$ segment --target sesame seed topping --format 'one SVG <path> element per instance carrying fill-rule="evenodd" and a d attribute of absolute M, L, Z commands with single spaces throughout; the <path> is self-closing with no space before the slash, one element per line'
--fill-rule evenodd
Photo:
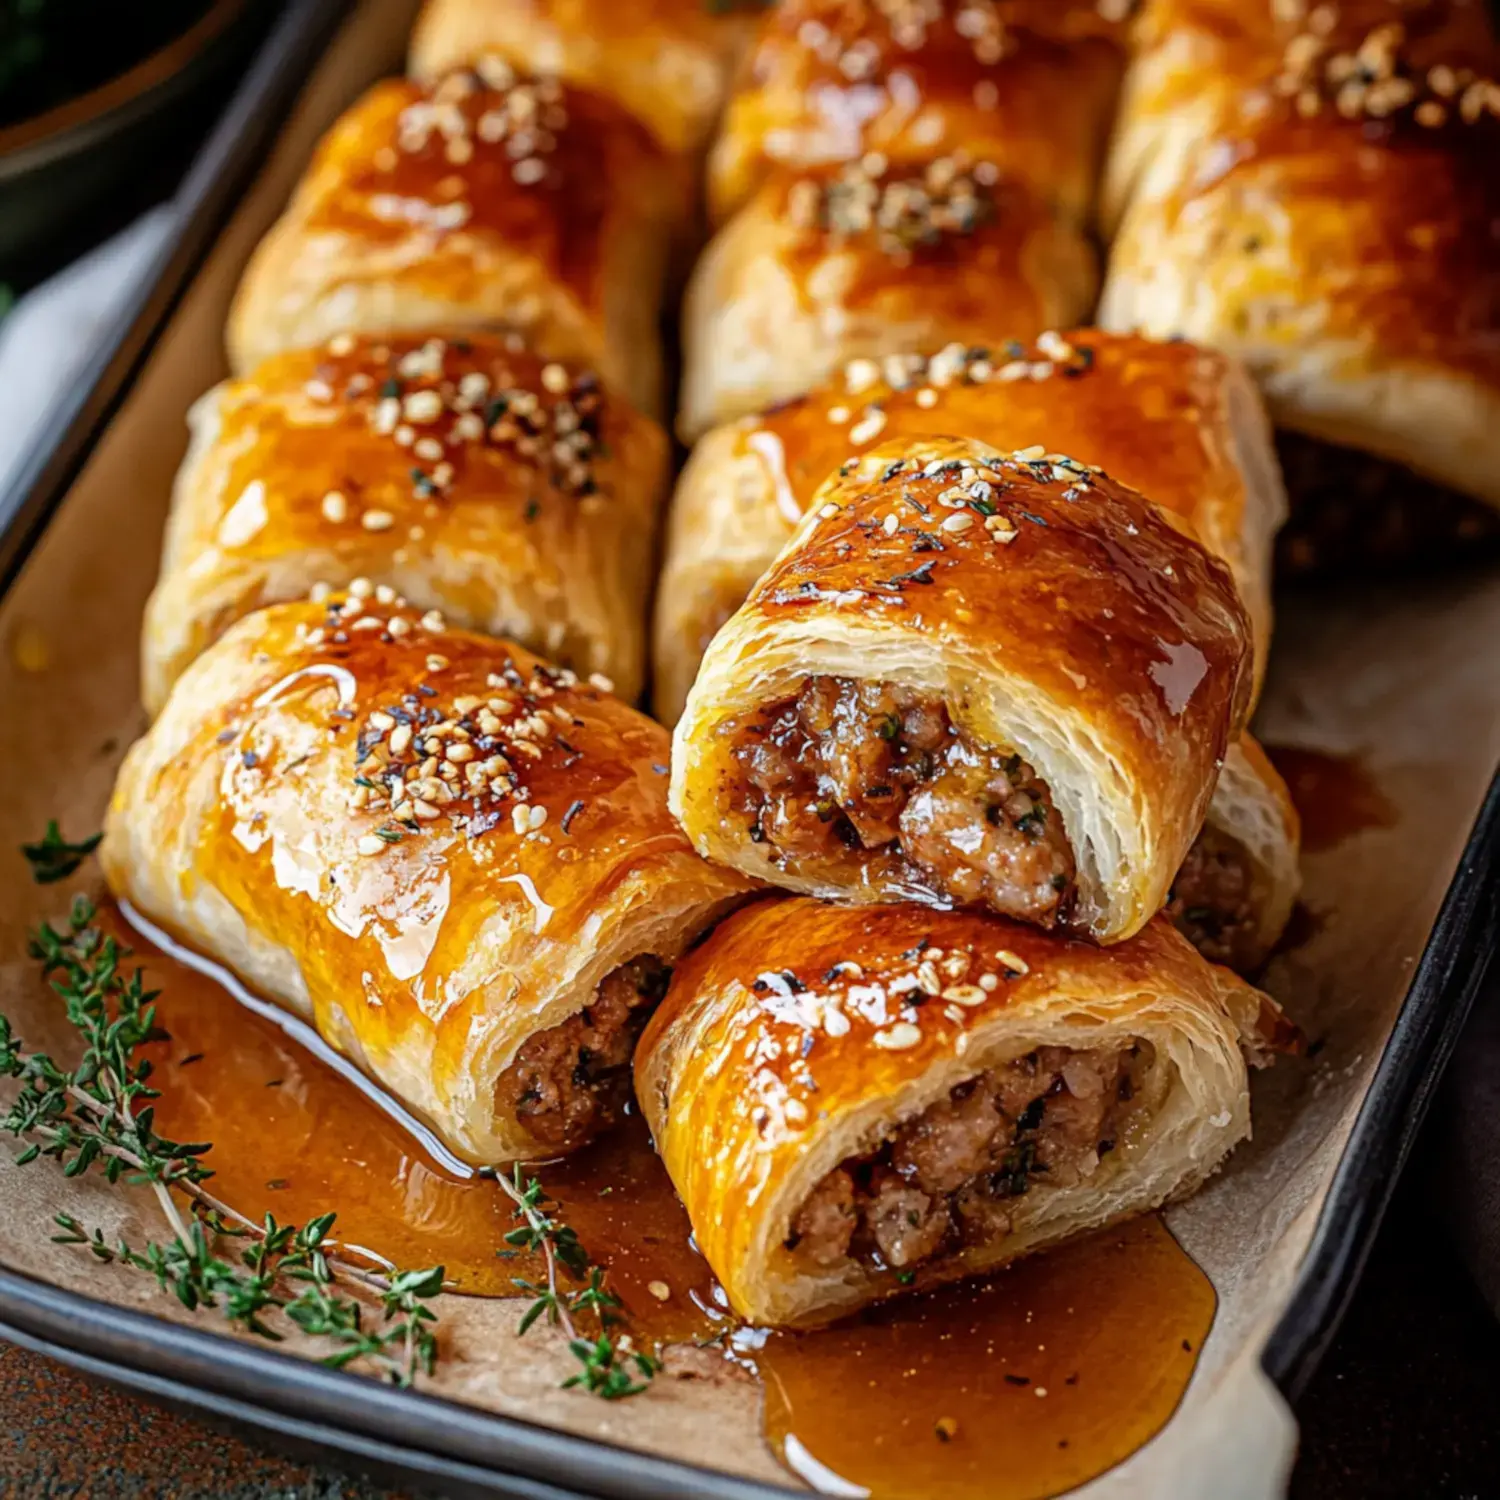
<path fill-rule="evenodd" d="M 322 499 L 320 508 L 323 517 L 331 523 L 340 524 L 348 519 L 348 504 L 345 496 L 337 490 L 330 490 Z"/>
<path fill-rule="evenodd" d="M 921 1031 L 914 1023 L 902 1021 L 874 1033 L 872 1040 L 874 1045 L 884 1050 L 907 1050 L 917 1045 L 921 1039 Z"/>
<path fill-rule="evenodd" d="M 361 525 L 366 531 L 376 532 L 388 530 L 394 525 L 394 516 L 388 511 L 377 509 L 372 509 L 364 512 L 361 517 Z"/>

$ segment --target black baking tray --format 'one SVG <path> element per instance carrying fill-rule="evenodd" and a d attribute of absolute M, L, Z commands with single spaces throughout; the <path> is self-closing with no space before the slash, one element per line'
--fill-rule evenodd
<path fill-rule="evenodd" d="M 503 1496 L 526 1500 L 690 1500 L 767 1500 L 803 1491 L 739 1479 L 414 1393 L 58 1289 L 46 1282 L 0 1268 L 0 1337 L 121 1386 L 258 1434 L 278 1449 L 325 1455 L 398 1482 L 455 1496 Z M 1294 1403 L 1329 1344 L 1353 1292 L 1399 1173 L 1500 941 L 1500 783 L 1497 776 L 1484 802 L 1357 1119 L 1287 1306 L 1261 1357 L 1269 1376 Z M 179 303 L 262 164 L 304 83 L 349 7 L 346 0 L 292 0 L 178 192 L 176 226 L 156 265 L 0 501 L 0 598 L 7 591 L 137 378 Z"/>

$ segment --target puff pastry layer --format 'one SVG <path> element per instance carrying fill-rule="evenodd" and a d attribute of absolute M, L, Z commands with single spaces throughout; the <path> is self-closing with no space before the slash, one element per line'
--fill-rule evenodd
<path fill-rule="evenodd" d="M 688 289 L 683 318 L 684 374 L 678 429 L 689 442 L 706 428 L 801 393 L 853 358 L 949 344 L 983 345 L 1001 337 L 1029 337 L 1080 319 L 1095 301 L 1098 277 L 1094 249 L 1075 221 L 1059 215 L 1024 182 L 1004 175 L 990 160 L 970 161 L 960 153 L 909 165 L 882 158 L 772 177 L 721 230 L 698 263 Z"/>
<path fill-rule="evenodd" d="M 872 150 L 894 161 L 924 161 L 959 150 L 994 163 L 1077 223 L 1089 217 L 1099 162 L 1123 67 L 1123 26 L 1094 0 L 1013 0 L 1000 6 L 983 0 L 939 0 L 933 4 L 894 6 L 862 0 L 785 0 L 768 11 L 724 116 L 723 128 L 710 157 L 709 198 L 714 217 L 721 220 L 749 197 L 767 172 L 778 166 L 802 168 L 854 161 Z"/>
<path fill-rule="evenodd" d="M 686 214 L 687 180 L 632 116 L 599 95 L 520 75 L 499 59 L 484 59 L 478 73 L 455 71 L 429 87 L 395 79 L 378 84 L 344 115 L 324 139 L 291 203 L 250 261 L 232 309 L 227 334 L 231 362 L 240 374 L 285 349 L 316 346 L 339 333 L 481 328 L 517 330 L 539 354 L 589 365 L 645 412 L 660 411 L 661 350 L 657 325 L 666 267 Z"/>
<path fill-rule="evenodd" d="M 712 636 L 735 611 L 789 538 L 822 481 L 846 459 L 898 438 L 963 433 L 1008 451 L 1040 443 L 1104 470 L 1188 522 L 1208 549 L 1228 564 L 1253 622 L 1257 686 L 1264 668 L 1271 630 L 1271 546 L 1287 507 L 1267 420 L 1252 383 L 1233 359 L 1187 344 L 1075 329 L 1025 346 L 1001 340 L 982 348 L 952 347 L 931 358 L 906 353 L 856 361 L 802 399 L 711 432 L 698 443 L 675 489 L 654 626 L 654 705 L 658 718 L 675 724 Z"/>
<path fill-rule="evenodd" d="M 411 41 L 410 66 L 414 77 L 429 79 L 488 54 L 502 57 L 519 70 L 550 76 L 610 97 L 646 124 L 665 149 L 692 154 L 701 148 L 721 108 L 733 63 L 754 32 L 753 8 L 705 4 L 703 0 L 426 0 Z"/>
<path fill-rule="evenodd" d="M 846 465 L 821 488 L 799 531 L 710 647 L 674 736 L 672 808 L 704 855 L 801 892 L 864 901 L 916 898 L 981 905 L 1049 925 L 1061 923 L 1110 943 L 1132 935 L 1160 908 L 1205 816 L 1224 754 L 1242 729 L 1249 699 L 1252 651 L 1248 619 L 1227 569 L 1161 510 L 1106 475 L 1040 446 L 1008 456 L 970 439 L 936 438 L 883 445 Z"/>
<path fill-rule="evenodd" d="M 1145 1211 L 1195 1190 L 1251 1128 L 1246 1065 L 1294 1038 L 1270 999 L 1205 961 L 1161 918 L 1111 951 L 985 916 L 900 905 L 878 911 L 775 898 L 735 914 L 682 963 L 636 1054 L 636 1092 L 702 1249 L 739 1315 L 759 1325 L 816 1325 L 888 1296 L 975 1274 L 1072 1235 Z"/>
<path fill-rule="evenodd" d="M 1104 326 L 1183 335 L 1240 355 L 1260 382 L 1277 424 L 1327 442 L 1373 454 L 1491 505 L 1500 505 L 1500 342 L 1495 287 L 1500 281 L 1500 172 L 1500 49 L 1485 4 L 1448 0 L 1417 6 L 1350 0 L 1335 6 L 1279 7 L 1266 0 L 1167 0 L 1147 7 L 1112 156 L 1107 210 L 1119 224 L 1099 316 Z"/>
<path fill-rule="evenodd" d="M 430 1124 L 459 1156 L 482 1164 L 569 1150 L 608 1122 L 640 1019 L 659 993 L 664 970 L 703 928 L 748 890 L 747 882 L 698 859 L 666 810 L 666 732 L 613 697 L 507 643 L 455 630 L 383 592 L 272 606 L 241 620 L 184 673 L 152 730 L 128 754 L 114 793 L 101 857 L 112 888 L 163 928 L 225 964 L 260 992 L 315 1023 L 319 1033 Z"/>
<path fill-rule="evenodd" d="M 510 637 L 582 673 L 605 673 L 627 701 L 637 696 L 643 682 L 646 591 L 669 454 L 664 432 L 604 389 L 597 377 L 514 349 L 503 339 L 474 333 L 451 338 L 339 336 L 320 349 L 288 352 L 208 392 L 189 413 L 194 438 L 176 484 L 160 580 L 147 607 L 143 645 L 144 697 L 154 713 L 188 662 L 235 620 L 264 604 L 304 598 L 319 581 L 341 587 L 360 577 L 393 587 L 420 609 L 440 608 L 454 624 Z"/>

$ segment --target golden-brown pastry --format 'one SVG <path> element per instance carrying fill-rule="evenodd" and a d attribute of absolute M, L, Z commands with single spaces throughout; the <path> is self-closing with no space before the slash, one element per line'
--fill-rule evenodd
<path fill-rule="evenodd" d="M 747 199 L 768 170 L 777 165 L 803 168 L 855 161 L 872 150 L 894 161 L 921 162 L 958 151 L 992 162 L 1077 223 L 1090 215 L 1095 180 L 1124 61 L 1121 16 L 1128 6 L 1105 0 L 927 0 L 915 5 L 883 0 L 787 0 L 768 11 L 725 114 L 723 130 L 710 156 L 709 206 L 719 221 Z"/>
<path fill-rule="evenodd" d="M 484 1164 L 572 1149 L 610 1121 L 640 1023 L 663 989 L 665 971 L 695 936 L 749 888 L 742 879 L 698 860 L 666 810 L 666 731 L 606 693 L 506 642 L 456 630 L 379 589 L 310 603 L 274 605 L 241 620 L 184 672 L 157 723 L 128 755 L 114 793 L 101 857 L 113 891 L 182 941 L 224 963 L 254 988 L 301 1016 L 427 1122 L 462 1158 Z"/>
<path fill-rule="evenodd" d="M 1078 320 L 1091 308 L 1098 288 L 1094 248 L 1076 221 L 1059 215 L 1023 181 L 1002 175 L 992 162 L 951 155 L 913 164 L 892 163 L 877 155 L 846 165 L 776 175 L 723 227 L 700 259 L 689 287 L 682 320 L 684 372 L 678 431 L 689 442 L 707 428 L 799 394 L 850 360 L 949 344 L 986 345 L 1001 337 L 1030 337 Z"/>
<path fill-rule="evenodd" d="M 1246 732 L 1228 749 L 1204 823 L 1173 881 L 1166 913 L 1204 956 L 1244 974 L 1254 972 L 1264 963 L 1287 927 L 1300 887 L 1300 820 L 1285 782 L 1253 737 Z"/>
<path fill-rule="evenodd" d="M 984 915 L 899 905 L 879 910 L 771 898 L 734 915 L 682 963 L 636 1054 L 636 1092 L 703 1251 L 738 1314 L 757 1325 L 820 1324 L 881 1298 L 969 1276 L 1063 1239 L 1192 1193 L 1251 1129 L 1246 1067 L 1296 1037 L 1269 999 L 1203 959 L 1161 918 L 1110 951 Z"/>
<path fill-rule="evenodd" d="M 1314 440 L 1401 466 L 1460 493 L 1500 507 L 1500 239 L 1493 228 L 1500 217 L 1500 46 L 1482 0 L 1437 0 L 1419 5 L 1367 0 L 1290 7 L 1263 0 L 1161 0 L 1148 6 L 1113 156 L 1109 210 L 1119 222 L 1099 317 L 1106 326 L 1185 336 L 1241 356 L 1261 384 L 1276 423 Z M 1363 482 L 1346 466 L 1341 486 L 1356 492 Z"/>
<path fill-rule="evenodd" d="M 1002 341 L 983 348 L 950 348 L 931 358 L 907 355 L 855 362 L 805 398 L 712 432 L 699 442 L 682 475 L 674 498 L 654 629 L 654 686 L 656 716 L 675 724 L 710 639 L 741 603 L 790 536 L 818 487 L 839 464 L 883 441 L 960 432 L 1009 451 L 1039 442 L 1105 471 L 1190 522 L 1204 544 L 1230 566 L 1254 626 L 1257 683 L 1270 645 L 1270 544 L 1287 508 L 1266 419 L 1252 384 L 1233 361 L 1191 345 L 1077 330 L 1024 347 Z"/>
<path fill-rule="evenodd" d="M 232 363 L 239 374 L 285 349 L 316 346 L 341 332 L 484 328 L 518 331 L 539 354 L 591 366 L 642 410 L 656 414 L 661 404 L 658 317 L 666 267 L 686 210 L 686 180 L 634 118 L 601 96 L 516 74 L 500 59 L 484 59 L 477 73 L 455 71 L 429 88 L 394 79 L 375 85 L 326 136 L 289 207 L 252 257 L 231 313 L 227 339 Z"/>
<path fill-rule="evenodd" d="M 361 577 L 393 587 L 421 610 L 439 607 L 454 624 L 510 638 L 586 675 L 602 672 L 627 701 L 638 696 L 643 682 L 646 595 L 668 459 L 666 434 L 605 389 L 595 376 L 515 350 L 496 336 L 345 336 L 318 349 L 288 352 L 207 393 L 189 414 L 194 437 L 176 484 L 160 579 L 147 608 L 143 642 L 143 694 L 154 713 L 183 668 L 235 620 L 263 604 L 304 598 L 317 582 L 342 587 Z"/>
<path fill-rule="evenodd" d="M 1253 654 L 1248 620 L 1228 570 L 1166 512 L 1098 470 L 1040 445 L 1008 455 L 968 438 L 932 438 L 879 445 L 829 478 L 791 541 L 709 648 L 673 740 L 672 808 L 702 854 L 799 892 L 865 902 L 913 899 L 978 906 L 1114 943 L 1137 932 L 1159 908 L 1202 825 L 1225 753 L 1244 726 Z"/>
<path fill-rule="evenodd" d="M 702 146 L 722 106 L 733 63 L 753 34 L 755 5 L 694 0 L 426 0 L 411 41 L 410 66 L 414 76 L 429 79 L 488 54 L 501 57 L 518 69 L 556 78 L 612 98 L 646 124 L 665 149 L 695 154 Z"/>

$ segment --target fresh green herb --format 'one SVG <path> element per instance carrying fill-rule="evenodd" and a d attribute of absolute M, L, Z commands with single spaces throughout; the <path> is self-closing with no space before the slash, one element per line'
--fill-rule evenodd
<path fill-rule="evenodd" d="M 612 1401 L 642 1393 L 660 1368 L 659 1360 L 631 1348 L 628 1334 L 615 1332 L 626 1320 L 620 1299 L 605 1286 L 605 1270 L 594 1264 L 572 1228 L 559 1220 L 557 1203 L 547 1196 L 537 1178 L 524 1178 L 518 1164 L 510 1178 L 497 1173 L 496 1181 L 512 1200 L 520 1226 L 506 1234 L 505 1241 L 514 1250 L 541 1254 L 546 1278 L 541 1283 L 515 1278 L 514 1285 L 532 1298 L 517 1327 L 524 1336 L 540 1319 L 562 1329 L 570 1350 L 581 1365 L 579 1371 L 562 1382 L 564 1388 L 578 1388 Z M 586 1316 L 597 1324 L 598 1334 L 591 1339 L 582 1334 L 577 1323 Z M 579 1285 L 568 1287 L 561 1282 L 560 1269 Z"/>
<path fill-rule="evenodd" d="M 214 1175 L 204 1162 L 208 1143 L 177 1143 L 155 1130 L 150 1062 L 138 1055 L 142 1045 L 159 1037 L 154 1001 L 140 968 L 125 972 L 129 951 L 94 925 L 94 904 L 77 896 L 64 930 L 44 923 L 32 936 L 29 950 L 60 999 L 84 1049 L 73 1069 L 22 1046 L 6 1017 L 0 1015 L 0 1074 L 21 1086 L 0 1127 L 25 1143 L 18 1164 L 51 1157 L 70 1178 L 97 1167 L 109 1181 L 150 1186 L 172 1232 L 168 1241 L 135 1247 L 88 1230 L 71 1215 L 58 1215 L 58 1243 L 85 1245 L 100 1261 L 122 1264 L 150 1275 L 187 1308 L 220 1308 L 230 1322 L 253 1334 L 278 1341 L 282 1336 L 268 1319 L 277 1312 L 306 1333 L 336 1345 L 324 1361 L 339 1368 L 359 1360 L 402 1386 L 432 1368 L 436 1357 L 435 1314 L 425 1302 L 443 1288 L 443 1269 L 389 1273 L 355 1261 L 329 1237 L 336 1217 L 327 1213 L 303 1226 L 251 1221 L 214 1196 L 204 1184 Z M 227 1239 L 249 1242 L 231 1259 L 218 1249 Z M 366 1301 L 345 1293 L 352 1286 Z"/>
<path fill-rule="evenodd" d="M 94 851 L 102 839 L 102 832 L 76 843 L 68 842 L 62 838 L 58 822 L 49 820 L 43 839 L 36 843 L 22 845 L 22 852 L 32 867 L 33 879 L 39 884 L 49 884 L 63 880 L 74 874 L 85 858 Z"/>
<path fill-rule="evenodd" d="M 880 721 L 876 728 L 879 738 L 887 742 L 893 742 L 900 736 L 902 725 L 900 717 L 895 714 L 889 714 Z"/>

